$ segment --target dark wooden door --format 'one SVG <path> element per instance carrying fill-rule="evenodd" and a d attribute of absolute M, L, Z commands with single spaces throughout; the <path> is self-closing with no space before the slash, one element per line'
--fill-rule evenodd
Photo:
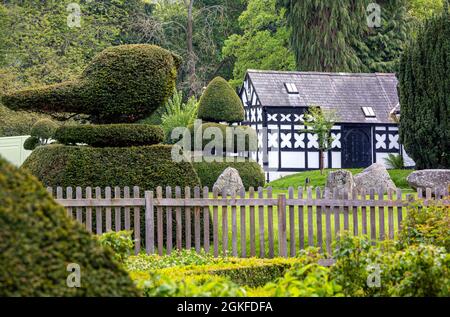
<path fill-rule="evenodd" d="M 370 166 L 372 163 L 372 158 L 371 131 L 370 127 L 361 126 L 357 126 L 347 127 L 343 126 L 342 151 L 342 168 L 362 168 Z"/>

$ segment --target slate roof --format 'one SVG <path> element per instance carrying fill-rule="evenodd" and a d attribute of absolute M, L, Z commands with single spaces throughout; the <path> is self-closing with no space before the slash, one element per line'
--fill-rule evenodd
<path fill-rule="evenodd" d="M 307 107 L 313 105 L 317 105 L 325 109 L 335 109 L 340 123 L 395 123 L 390 116 L 392 109 L 399 105 L 397 86 L 398 82 L 395 74 L 381 73 L 368 74 L 358 73 L 333 73 L 299 72 L 266 71 L 248 70 L 248 75 L 263 107 Z M 284 85 L 286 83 L 295 83 L 300 94 L 288 94 Z M 373 107 L 376 118 L 366 119 L 361 107 Z"/>

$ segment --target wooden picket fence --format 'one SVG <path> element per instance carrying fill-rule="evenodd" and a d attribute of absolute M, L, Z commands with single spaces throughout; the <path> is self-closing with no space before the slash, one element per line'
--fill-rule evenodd
<path fill-rule="evenodd" d="M 289 188 L 288 195 L 279 193 L 275 198 L 271 188 L 250 189 L 231 196 L 226 192 L 220 193 L 214 189 L 212 193 L 206 188 L 175 188 L 167 187 L 164 192 L 160 186 L 155 191 L 141 191 L 138 187 L 110 188 L 75 188 L 75 192 L 69 187 L 65 189 L 58 187 L 55 192 L 52 188 L 46 189 L 55 197 L 57 202 L 66 208 L 68 215 L 85 225 L 87 230 L 99 234 L 110 231 L 133 230 L 136 254 L 144 247 L 147 254 L 170 254 L 173 249 L 194 249 L 198 252 L 202 251 L 212 252 L 214 256 L 225 255 L 266 258 L 294 256 L 307 247 L 317 247 L 331 255 L 333 243 L 344 230 L 356 235 L 367 235 L 374 241 L 395 238 L 406 212 L 405 206 L 421 199 L 424 205 L 435 204 L 450 206 L 448 191 L 418 190 L 416 195 L 411 194 L 403 195 L 401 189 L 384 194 L 383 190 L 364 192 L 341 193 L 337 191 L 327 195 L 321 188 Z"/>

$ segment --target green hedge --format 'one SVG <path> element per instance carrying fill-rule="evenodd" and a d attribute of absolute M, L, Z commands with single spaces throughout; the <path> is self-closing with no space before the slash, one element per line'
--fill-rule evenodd
<path fill-rule="evenodd" d="M 0 137 L 19 136 L 30 135 L 33 124 L 44 117 L 43 115 L 35 113 L 22 111 L 13 111 L 7 108 L 0 103 Z"/>
<path fill-rule="evenodd" d="M 63 126 L 58 129 L 55 134 L 55 139 L 59 141 L 60 143 L 68 145 L 74 145 L 78 143 L 84 143 L 96 147 L 116 147 L 137 146 L 158 144 L 164 141 L 164 132 L 159 126 L 155 126 L 143 124 L 115 124 L 111 125 L 91 125 L 69 126 Z"/>
<path fill-rule="evenodd" d="M 102 188 L 111 187 L 140 186 L 142 196 L 144 190 L 154 190 L 159 186 L 165 187 L 169 186 L 173 187 L 178 186 L 183 188 L 188 185 L 192 188 L 201 184 L 191 163 L 187 162 L 175 163 L 171 157 L 172 146 L 162 145 L 119 148 L 95 148 L 88 146 L 75 146 L 50 145 L 36 148 L 21 167 L 28 170 L 46 186 L 55 187 L 59 186 L 66 187 L 70 186 L 74 188 L 78 186 L 85 188 L 89 186 Z M 145 220 L 145 214 L 143 209 L 140 214 L 142 225 Z M 145 237 L 144 226 L 141 226 L 141 237 Z M 176 226 L 173 225 L 173 236 L 174 242 Z M 201 225 L 203 220 L 203 216 L 201 216 Z M 94 219 L 93 228 L 96 224 Z M 174 225 L 176 219 L 173 217 Z"/>
<path fill-rule="evenodd" d="M 208 85 L 201 97 L 199 103 L 198 114 L 198 118 L 205 121 L 220 122 L 227 122 L 231 123 L 244 121 L 245 117 L 245 114 L 242 102 L 236 93 L 226 80 L 220 77 L 215 77 Z"/>
<path fill-rule="evenodd" d="M 48 145 L 37 149 L 27 158 L 22 167 L 28 170 L 34 175 L 46 186 L 55 187 L 59 186 L 66 187 L 71 186 L 90 187 L 138 186 L 144 190 L 153 190 L 158 186 L 182 186 L 189 186 L 193 187 L 201 184 L 191 163 L 187 162 L 176 163 L 172 161 L 171 154 L 172 146 L 160 145 L 122 148 L 95 148 L 87 146 L 76 146 Z"/>
<path fill-rule="evenodd" d="M 53 85 L 23 90 L 5 95 L 2 99 L 6 106 L 14 110 L 37 110 L 50 113 L 59 112 L 80 113 L 90 115 L 92 123 L 106 123 L 135 122 L 149 116 L 159 107 L 164 104 L 173 93 L 178 68 L 180 67 L 181 59 L 169 51 L 153 45 L 141 44 L 137 45 L 124 45 L 107 48 L 95 57 L 78 79 Z"/>
<path fill-rule="evenodd" d="M 40 183 L 26 172 L 19 170 L 0 158 L 0 248 L 1 252 L 0 261 L 0 296 L 125 296 L 135 296 L 139 295 L 128 274 L 114 261 L 112 252 L 102 248 L 96 239 L 75 222 L 67 218 L 64 209 L 54 202 Z M 69 273 L 66 266 L 70 263 L 75 263 L 79 265 L 81 270 L 81 287 L 69 288 L 66 283 Z"/>
<path fill-rule="evenodd" d="M 212 188 L 217 179 L 226 168 L 230 167 L 234 168 L 238 170 L 241 178 L 246 189 L 250 187 L 258 188 L 259 186 L 263 187 L 265 184 L 265 176 L 263 171 L 261 167 L 258 163 L 253 161 L 239 162 L 213 162 L 209 163 L 204 161 L 202 162 L 193 163 L 195 169 L 198 175 L 203 186 L 209 186 L 207 187 Z"/>
<path fill-rule="evenodd" d="M 195 143 L 195 137 L 201 133 L 202 137 L 202 149 L 211 142 L 217 139 L 217 133 L 220 133 L 222 137 L 222 149 L 225 153 L 227 149 L 227 129 L 233 129 L 233 152 L 237 151 L 237 146 L 238 142 L 241 142 L 242 138 L 245 138 L 245 143 L 244 147 L 245 151 L 257 151 L 257 134 L 255 130 L 251 127 L 247 126 L 230 126 L 223 124 L 207 122 L 198 127 L 193 125 L 189 126 L 191 133 L 191 143 L 193 147 Z M 211 136 L 206 138 L 205 132 Z M 197 133 L 194 133 L 196 127 L 197 129 Z"/>

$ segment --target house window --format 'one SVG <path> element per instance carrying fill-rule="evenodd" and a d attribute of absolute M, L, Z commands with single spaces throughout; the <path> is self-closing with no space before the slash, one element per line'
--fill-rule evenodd
<path fill-rule="evenodd" d="M 362 109 L 366 118 L 375 118 L 376 116 L 374 111 L 372 107 L 362 107 Z"/>
<path fill-rule="evenodd" d="M 299 92 L 295 84 L 291 83 L 285 83 L 286 91 L 287 89 L 288 94 L 299 94 Z"/>

